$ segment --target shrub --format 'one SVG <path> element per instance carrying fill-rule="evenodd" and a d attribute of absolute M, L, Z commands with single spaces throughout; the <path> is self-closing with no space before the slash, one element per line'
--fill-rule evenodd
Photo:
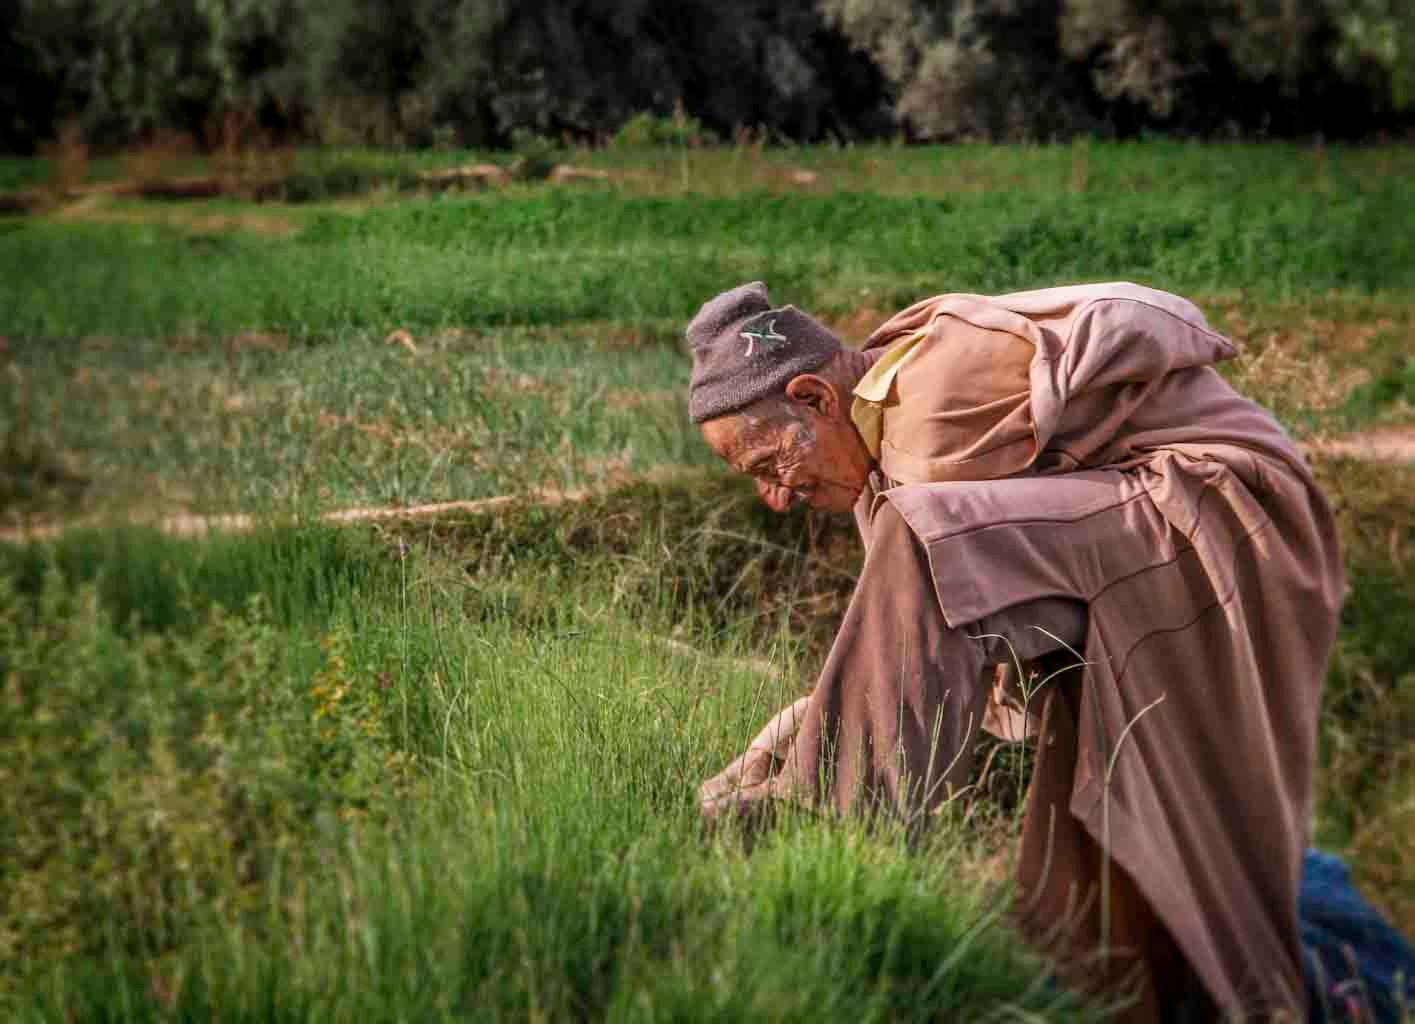
<path fill-rule="evenodd" d="M 294 877 L 311 868 L 312 839 L 337 834 L 347 820 L 385 817 L 391 795 L 412 777 L 412 755 L 392 748 L 389 689 L 350 663 L 348 631 L 334 626 L 315 645 L 313 629 L 282 629 L 264 596 L 252 593 L 236 611 L 215 603 L 188 609 L 185 624 L 145 629 L 136 610 L 123 622 L 101 576 L 83 583 L 51 561 L 35 591 L 21 576 L 0 575 L 0 993 L 23 986 L 33 973 L 72 957 L 156 957 L 184 944 L 207 919 L 237 924 L 262 911 L 278 867 Z"/>
<path fill-rule="evenodd" d="M 688 115 L 680 103 L 669 118 L 641 111 L 629 118 L 609 140 L 610 145 L 617 148 L 633 148 L 637 149 L 712 145 L 718 141 L 715 135 L 704 127 L 698 118 Z"/>
<path fill-rule="evenodd" d="M 512 134 L 512 147 L 514 155 L 508 169 L 515 179 L 525 181 L 542 180 L 548 178 L 558 161 L 559 149 L 553 141 L 528 130 L 518 129 Z"/>

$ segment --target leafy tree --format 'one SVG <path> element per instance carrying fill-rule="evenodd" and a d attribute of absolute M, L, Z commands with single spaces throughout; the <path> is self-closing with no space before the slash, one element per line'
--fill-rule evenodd
<path fill-rule="evenodd" d="M 321 0 L 0 0 L 0 147 L 28 149 L 76 118 L 90 142 L 116 144 L 173 131 L 200 135 L 214 123 L 282 125 L 296 135 L 332 143 L 506 145 L 517 132 L 583 140 L 607 139 L 637 113 L 664 118 L 681 109 L 722 138 L 745 126 L 790 140 L 874 137 L 900 132 L 915 139 L 1049 139 L 1083 132 L 1128 135 L 1142 131 L 1354 134 L 1400 123 L 1397 114 L 1415 109 L 1415 6 L 1406 0 L 676 0 Z"/>
<path fill-rule="evenodd" d="M 1171 130 L 1206 132 L 1233 129 L 1255 132 L 1359 131 L 1371 124 L 1375 110 L 1370 89 L 1355 81 L 1333 61 L 1341 12 L 1364 3 L 1379 4 L 1385 0 L 1065 0 L 1060 21 L 1064 56 L 1089 67 L 1096 90 L 1105 101 L 1131 106 L 1148 126 Z"/>
<path fill-rule="evenodd" d="M 825 30 L 810 0 L 683 0 L 674 6 L 643 0 L 462 0 L 454 4 L 427 3 L 420 20 L 430 48 L 419 89 L 445 117 L 453 118 L 474 138 L 502 141 L 518 128 L 584 139 L 607 137 L 638 111 L 666 115 L 684 106 L 718 134 L 730 134 L 735 127 L 764 125 L 783 136 L 807 140 L 829 135 L 852 137 L 881 121 L 881 81 L 866 57 L 851 52 L 845 41 Z"/>
<path fill-rule="evenodd" d="M 1354 78 L 1368 82 L 1395 112 L 1415 109 L 1415 5 L 1406 0 L 1332 0 L 1330 7 L 1340 34 L 1337 60 L 1340 67 Z"/>
<path fill-rule="evenodd" d="M 32 72 L 52 85 L 56 116 L 79 116 L 90 136 L 124 139 L 170 130 L 198 132 L 213 113 L 232 106 L 254 107 L 281 97 L 287 83 L 289 54 L 282 41 L 289 38 L 299 6 L 291 0 L 18 0 L 16 35 L 32 63 Z"/>
<path fill-rule="evenodd" d="M 1085 78 L 1060 57 L 1058 34 L 1058 0 L 819 0 L 823 17 L 872 57 L 892 86 L 897 113 L 909 135 L 922 139 L 1038 139 L 1097 129 L 1098 123 Z"/>

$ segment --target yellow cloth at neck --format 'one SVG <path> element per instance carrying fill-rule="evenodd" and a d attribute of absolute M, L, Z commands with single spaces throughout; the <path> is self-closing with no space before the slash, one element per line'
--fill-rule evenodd
<path fill-rule="evenodd" d="M 890 346 L 863 377 L 854 390 L 855 397 L 851 409 L 851 418 L 872 456 L 878 461 L 880 455 L 884 406 L 888 398 L 895 377 L 904 364 L 918 349 L 918 344 L 926 335 L 926 330 L 918 330 Z"/>

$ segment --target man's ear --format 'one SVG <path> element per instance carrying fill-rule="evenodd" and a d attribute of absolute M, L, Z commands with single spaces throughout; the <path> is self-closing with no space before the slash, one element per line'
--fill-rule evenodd
<path fill-rule="evenodd" d="M 795 377 L 786 385 L 785 393 L 792 401 L 812 408 L 825 418 L 830 419 L 836 416 L 840 407 L 839 397 L 833 386 L 822 377 L 812 374 L 803 374 Z"/>

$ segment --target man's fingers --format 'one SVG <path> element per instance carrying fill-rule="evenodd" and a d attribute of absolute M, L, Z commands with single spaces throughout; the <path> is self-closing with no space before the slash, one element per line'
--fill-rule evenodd
<path fill-rule="evenodd" d="M 700 787 L 700 798 L 704 801 L 710 801 L 718 799 L 740 788 L 742 771 L 746 758 L 745 753 L 733 761 L 717 775 L 705 781 Z"/>
<path fill-rule="evenodd" d="M 783 512 L 789 508 L 793 500 L 793 494 L 789 488 L 771 484 L 758 480 L 756 484 L 756 489 L 763 502 L 774 511 Z"/>
<path fill-rule="evenodd" d="M 749 745 L 749 750 L 761 750 L 770 752 L 776 758 L 783 759 L 803 720 L 810 697 L 802 697 L 783 709 L 767 723 Z"/>

